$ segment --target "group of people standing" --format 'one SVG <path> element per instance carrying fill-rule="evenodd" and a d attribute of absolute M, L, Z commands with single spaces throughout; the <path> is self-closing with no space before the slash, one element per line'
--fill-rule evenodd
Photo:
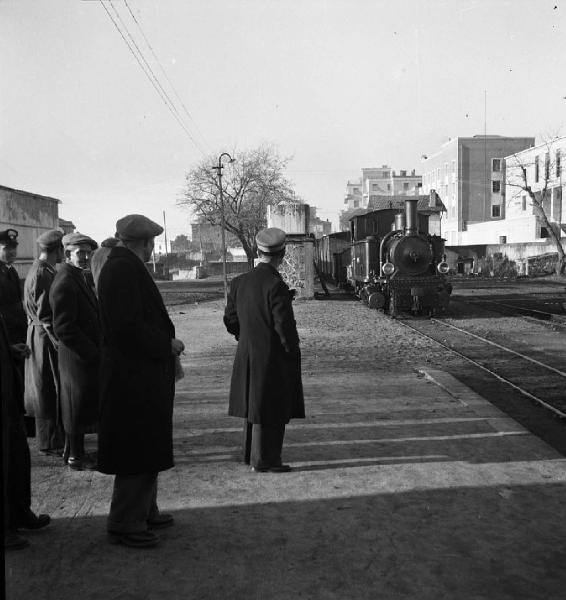
<path fill-rule="evenodd" d="M 17 255 L 18 231 L 11 229 L 0 233 L 0 319 L 3 453 L 6 549 L 27 547 L 28 541 L 18 530 L 43 528 L 50 523 L 49 515 L 35 515 L 31 509 L 30 460 L 26 432 L 33 417 L 39 453 L 60 458 L 73 470 L 95 470 L 115 476 L 107 528 L 109 541 L 135 547 L 155 546 L 160 540 L 153 530 L 173 525 L 173 516 L 159 512 L 157 501 L 157 473 L 173 466 L 172 423 L 176 359 L 184 350 L 184 343 L 175 337 L 175 331 L 159 292 L 144 263 L 150 259 L 156 238 L 164 229 L 143 215 L 129 215 L 117 221 L 115 241 L 99 249 L 94 239 L 80 233 L 63 234 L 58 229 L 47 232 L 38 237 L 39 255 L 26 277 L 23 300 L 13 263 Z M 98 433 L 98 452 L 93 456 L 85 453 L 84 434 Z"/>
<path fill-rule="evenodd" d="M 139 548 L 155 546 L 160 541 L 154 530 L 173 525 L 173 516 L 159 511 L 157 500 L 157 473 L 173 467 L 172 422 L 176 364 L 185 346 L 177 337 L 159 291 L 144 263 L 150 261 L 155 239 L 164 229 L 143 215 L 129 215 L 116 222 L 116 236 L 100 245 L 82 233 L 63 234 L 56 229 L 38 237 L 39 255 L 25 281 L 23 303 L 14 262 L 17 252 L 17 230 L 0 231 L 0 321 L 3 455 L 4 460 L 5 548 L 21 548 L 29 544 L 19 533 L 19 529 L 39 529 L 51 523 L 49 515 L 37 515 L 31 510 L 30 459 L 24 420 L 34 418 L 39 453 L 62 458 L 71 470 L 95 470 L 115 476 L 107 527 L 109 542 Z M 292 305 L 293 295 L 278 272 L 285 255 L 285 232 L 271 227 L 257 233 L 258 266 L 233 280 L 223 318 L 225 326 L 238 342 L 230 387 L 229 414 L 244 419 L 243 461 L 258 473 L 283 473 L 292 470 L 281 458 L 285 427 L 291 418 L 305 417 L 299 343 Z M 85 453 L 84 434 L 98 433 L 98 453 L 94 456 Z"/>

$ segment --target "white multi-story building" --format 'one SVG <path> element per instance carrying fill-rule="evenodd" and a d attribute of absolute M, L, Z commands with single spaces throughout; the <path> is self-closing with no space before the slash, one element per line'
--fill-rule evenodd
<path fill-rule="evenodd" d="M 481 238 L 483 231 L 493 230 L 494 234 L 499 231 L 500 222 L 505 218 L 505 192 L 504 157 L 534 146 L 535 137 L 508 137 L 492 135 L 479 135 L 471 137 L 459 137 L 449 140 L 436 154 L 423 158 L 423 174 L 422 193 L 429 195 L 431 190 L 436 190 L 446 207 L 447 212 L 443 226 L 443 233 L 448 245 L 454 246 L 493 243 L 493 241 Z"/>
<path fill-rule="evenodd" d="M 566 135 L 514 154 L 505 158 L 505 167 L 506 175 L 505 182 L 506 214 L 504 235 L 507 243 L 519 243 L 544 240 L 549 237 L 548 227 L 552 227 L 561 238 L 566 237 L 566 207 L 562 202 L 566 185 L 562 164 L 566 153 Z M 535 208 L 525 188 L 529 186 L 538 201 L 541 205 L 548 222 L 546 222 Z"/>
<path fill-rule="evenodd" d="M 422 177 L 413 170 L 409 173 L 405 170 L 397 172 L 387 165 L 383 165 L 379 167 L 363 168 L 361 178 L 356 181 L 348 181 L 344 203 L 348 209 L 362 208 L 366 209 L 381 196 L 397 196 L 418 195 L 422 184 Z"/>

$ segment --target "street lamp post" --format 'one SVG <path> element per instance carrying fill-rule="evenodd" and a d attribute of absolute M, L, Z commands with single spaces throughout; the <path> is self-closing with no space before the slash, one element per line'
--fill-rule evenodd
<path fill-rule="evenodd" d="M 228 287 L 227 282 L 226 253 L 225 230 L 225 218 L 224 203 L 222 181 L 222 172 L 223 166 L 222 161 L 223 157 L 227 157 L 230 163 L 233 163 L 235 159 L 232 158 L 229 153 L 223 152 L 218 159 L 218 165 L 211 167 L 217 171 L 220 197 L 221 227 L 222 258 L 223 266 L 224 301 L 227 306 Z"/>

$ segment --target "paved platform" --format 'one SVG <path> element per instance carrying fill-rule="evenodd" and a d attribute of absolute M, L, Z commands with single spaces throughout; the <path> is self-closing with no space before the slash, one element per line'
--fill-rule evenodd
<path fill-rule="evenodd" d="M 10 600 L 171 599 L 398 599 L 564 599 L 566 595 L 566 524 L 564 505 L 566 494 L 566 460 L 433 363 L 416 365 L 396 356 L 399 348 L 412 344 L 411 340 L 394 340 L 394 324 L 378 321 L 375 313 L 349 303 L 304 302 L 295 307 L 303 348 L 307 419 L 291 422 L 286 434 L 284 459 L 295 467 L 289 474 L 254 474 L 240 462 L 241 422 L 226 416 L 228 384 L 235 344 L 223 331 L 221 302 L 177 308 L 173 314 L 180 337 L 189 343 L 184 362 L 187 375 L 178 385 L 175 415 L 176 468 L 160 475 L 160 509 L 175 514 L 176 526 L 163 532 L 163 544 L 151 550 L 135 550 L 109 545 L 105 538 L 105 517 L 108 510 L 112 478 L 99 473 L 71 472 L 52 459 L 34 456 L 33 474 L 34 509 L 52 514 L 53 525 L 30 535 L 31 548 L 6 555 L 7 596 Z"/>

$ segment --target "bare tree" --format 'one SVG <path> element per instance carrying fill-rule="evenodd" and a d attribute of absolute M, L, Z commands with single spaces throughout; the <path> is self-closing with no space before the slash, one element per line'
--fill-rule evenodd
<path fill-rule="evenodd" d="M 279 156 L 272 146 L 263 145 L 254 149 L 231 153 L 236 162 L 225 164 L 222 178 L 224 206 L 225 230 L 238 238 L 246 254 L 250 267 L 257 254 L 255 236 L 266 224 L 267 207 L 283 201 L 301 202 L 294 193 L 291 183 L 284 175 L 284 171 L 290 159 Z M 221 205 L 219 184 L 217 175 L 213 168 L 217 163 L 217 157 L 209 156 L 190 169 L 186 175 L 186 185 L 183 198 L 177 204 L 189 207 L 198 217 L 215 226 L 221 227 Z"/>
<path fill-rule="evenodd" d="M 560 139 L 564 147 L 564 138 L 556 138 L 547 141 L 535 148 L 514 154 L 506 160 L 506 184 L 518 190 L 511 198 L 527 195 L 535 214 L 544 228 L 548 237 L 557 249 L 558 259 L 555 272 L 563 277 L 566 271 L 566 257 L 563 240 L 561 236 L 562 230 L 561 215 L 562 207 L 562 172 Z M 553 194 L 558 201 L 556 205 L 559 211 L 558 220 L 552 213 Z"/>

